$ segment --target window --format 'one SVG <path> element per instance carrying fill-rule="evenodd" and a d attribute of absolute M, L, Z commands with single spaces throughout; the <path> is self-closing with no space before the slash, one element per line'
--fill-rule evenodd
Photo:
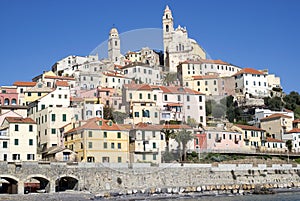
<path fill-rule="evenodd" d="M 190 96 L 188 94 L 187 96 L 187 100 L 189 103 L 190 99 Z"/>
<path fill-rule="evenodd" d="M 107 142 L 104 142 L 103 145 L 104 149 L 107 149 Z"/>
<path fill-rule="evenodd" d="M 66 100 L 68 96 L 66 95 L 64 95 L 64 97 Z"/>
<path fill-rule="evenodd" d="M 157 99 L 157 95 L 155 93 L 154 98 L 155 102 Z"/>
<path fill-rule="evenodd" d="M 32 132 L 33 130 L 33 125 L 29 125 L 29 132 Z"/>
<path fill-rule="evenodd" d="M 111 144 L 111 149 L 114 149 L 115 147 L 115 143 L 113 141 Z"/>
<path fill-rule="evenodd" d="M 156 147 L 156 143 L 154 141 L 152 144 L 153 149 L 157 148 Z"/>
<path fill-rule="evenodd" d="M 118 143 L 118 149 L 121 149 L 121 143 Z"/>
<path fill-rule="evenodd" d="M 38 96 L 40 97 L 41 96 L 41 92 L 38 92 Z"/>
<path fill-rule="evenodd" d="M 3 141 L 3 148 L 7 148 L 8 146 L 8 145 L 7 141 Z"/>
<path fill-rule="evenodd" d="M 55 114 L 51 114 L 51 120 L 54 121 L 55 121 L 55 116 L 56 118 Z"/>
<path fill-rule="evenodd" d="M 19 145 L 19 139 L 14 139 L 14 145 L 17 145 L 15 146 Z"/>
<path fill-rule="evenodd" d="M 177 97 L 177 101 L 181 101 L 181 95 L 178 95 Z"/>
<path fill-rule="evenodd" d="M 203 116 L 200 116 L 200 122 L 203 122 Z"/>
<path fill-rule="evenodd" d="M 15 125 L 15 131 L 19 131 L 19 126 L 17 125 Z"/>
<path fill-rule="evenodd" d="M 168 96 L 166 95 L 164 95 L 164 101 L 168 101 Z"/>
<path fill-rule="evenodd" d="M 148 93 L 148 99 L 151 99 L 151 95 L 152 94 Z"/>
<path fill-rule="evenodd" d="M 197 86 L 200 86 L 200 81 L 197 81 Z"/>
<path fill-rule="evenodd" d="M 92 131 L 89 131 L 88 134 L 89 137 L 92 137 Z"/>
<path fill-rule="evenodd" d="M 156 160 L 157 159 L 156 154 L 153 154 L 153 160 Z"/>
<path fill-rule="evenodd" d="M 33 139 L 29 139 L 29 145 L 32 146 L 33 144 Z"/>
<path fill-rule="evenodd" d="M 65 122 L 66 122 L 66 114 L 63 114 L 62 117 L 62 121 Z"/>
<path fill-rule="evenodd" d="M 31 96 L 31 92 L 28 92 L 28 96 Z"/>
<path fill-rule="evenodd" d="M 205 81 L 205 85 L 208 85 L 208 81 Z"/>
<path fill-rule="evenodd" d="M 117 138 L 121 138 L 121 132 L 118 132 L 117 134 Z"/>
<path fill-rule="evenodd" d="M 7 154 L 4 154 L 3 156 L 3 160 L 6 161 L 7 161 Z"/>
<path fill-rule="evenodd" d="M 103 132 L 103 138 L 107 138 L 107 132 Z"/>
<path fill-rule="evenodd" d="M 134 115 L 135 113 L 135 117 L 139 117 L 139 112 L 135 112 Z"/>
<path fill-rule="evenodd" d="M 139 94 L 139 99 L 142 99 L 142 93 Z"/>
<path fill-rule="evenodd" d="M 88 148 L 93 148 L 93 146 L 92 142 L 88 142 Z"/>
<path fill-rule="evenodd" d="M 132 99 L 132 93 L 129 93 L 129 99 Z"/>
<path fill-rule="evenodd" d="M 158 113 L 156 111 L 154 114 L 155 119 L 156 118 L 158 118 Z"/>
<path fill-rule="evenodd" d="M 118 157 L 118 163 L 121 163 L 122 161 L 122 157 Z"/>
<path fill-rule="evenodd" d="M 54 128 L 51 129 L 51 134 L 56 134 L 56 129 Z"/>
<path fill-rule="evenodd" d="M 142 159 L 145 160 L 146 160 L 146 154 L 143 154 Z"/>
<path fill-rule="evenodd" d="M 199 96 L 199 102 L 202 102 L 202 96 Z"/>
<path fill-rule="evenodd" d="M 68 152 L 63 152 L 63 161 L 69 161 L 70 159 L 70 153 Z"/>
<path fill-rule="evenodd" d="M 63 98 L 62 97 L 61 93 L 60 95 L 59 93 L 59 99 Z"/>
<path fill-rule="evenodd" d="M 20 154 L 13 154 L 12 156 L 13 160 L 20 160 Z"/>
<path fill-rule="evenodd" d="M 142 115 L 143 117 L 147 117 L 150 118 L 150 111 L 148 110 L 142 110 Z"/>

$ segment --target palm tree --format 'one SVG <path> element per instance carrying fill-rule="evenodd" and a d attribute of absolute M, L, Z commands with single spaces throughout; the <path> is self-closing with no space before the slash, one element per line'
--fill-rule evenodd
<path fill-rule="evenodd" d="M 165 134 L 166 146 L 166 151 L 169 152 L 169 142 L 170 138 L 174 138 L 175 137 L 174 134 L 175 134 L 174 130 L 168 129 L 169 128 L 164 128 L 160 131 Z"/>
<path fill-rule="evenodd" d="M 175 134 L 175 139 L 178 144 L 182 146 L 183 156 L 183 161 L 186 161 L 187 156 L 186 153 L 186 148 L 187 144 L 190 140 L 194 139 L 194 137 L 191 131 L 186 131 L 188 130 L 184 129 L 179 131 Z"/>
<path fill-rule="evenodd" d="M 163 79 L 163 85 L 169 86 L 170 84 L 174 83 L 177 79 L 177 73 L 169 73 L 165 74 L 165 75 Z"/>

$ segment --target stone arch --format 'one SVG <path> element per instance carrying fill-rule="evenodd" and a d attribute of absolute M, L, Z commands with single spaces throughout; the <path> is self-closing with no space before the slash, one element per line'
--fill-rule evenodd
<path fill-rule="evenodd" d="M 79 178 L 73 175 L 65 174 L 63 175 L 61 175 L 56 179 L 55 184 L 55 190 L 56 192 L 68 190 L 78 190 Z"/>
<path fill-rule="evenodd" d="M 43 175 L 39 174 L 33 174 L 28 176 L 24 182 L 24 193 L 29 193 L 40 192 L 38 191 L 49 193 L 50 191 L 50 183 L 51 179 Z M 33 181 L 31 180 L 34 179 Z"/>
<path fill-rule="evenodd" d="M 2 186 L 0 188 L 0 194 L 18 194 L 18 189 L 19 179 L 17 177 L 10 175 L 0 175 L 0 179 L 2 180 L 1 183 L 2 181 Z"/>

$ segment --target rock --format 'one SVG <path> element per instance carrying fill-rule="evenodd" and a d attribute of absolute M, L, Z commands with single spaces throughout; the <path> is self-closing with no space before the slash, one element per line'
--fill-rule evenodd
<path fill-rule="evenodd" d="M 138 190 L 137 189 L 133 189 L 132 192 L 134 194 L 138 193 Z"/>
<path fill-rule="evenodd" d="M 178 194 L 179 192 L 177 187 L 173 188 L 172 189 L 172 193 L 174 194 Z"/>
<path fill-rule="evenodd" d="M 132 194 L 132 190 L 128 189 L 126 193 L 127 195 L 131 195 Z"/>
<path fill-rule="evenodd" d="M 156 188 L 155 191 L 157 193 L 161 193 L 161 188 Z"/>
<path fill-rule="evenodd" d="M 167 193 L 170 194 L 172 193 L 172 188 L 167 188 Z"/>
<path fill-rule="evenodd" d="M 185 188 L 184 187 L 180 187 L 179 189 L 179 193 L 181 193 L 185 192 Z"/>
<path fill-rule="evenodd" d="M 201 192 L 202 190 L 202 189 L 199 185 L 196 189 L 197 192 Z"/>

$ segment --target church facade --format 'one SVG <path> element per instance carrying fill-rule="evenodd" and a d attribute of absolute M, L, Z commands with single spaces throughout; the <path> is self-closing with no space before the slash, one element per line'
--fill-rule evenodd
<path fill-rule="evenodd" d="M 177 65 L 181 62 L 188 60 L 193 60 L 206 59 L 206 54 L 202 47 L 198 44 L 195 40 L 188 37 L 188 33 L 186 28 L 179 25 L 175 30 L 174 27 L 174 20 L 172 14 L 172 12 L 168 6 L 166 6 L 162 20 L 163 26 L 163 33 L 164 55 L 164 63 L 166 67 L 168 67 L 170 72 L 177 72 Z"/>

